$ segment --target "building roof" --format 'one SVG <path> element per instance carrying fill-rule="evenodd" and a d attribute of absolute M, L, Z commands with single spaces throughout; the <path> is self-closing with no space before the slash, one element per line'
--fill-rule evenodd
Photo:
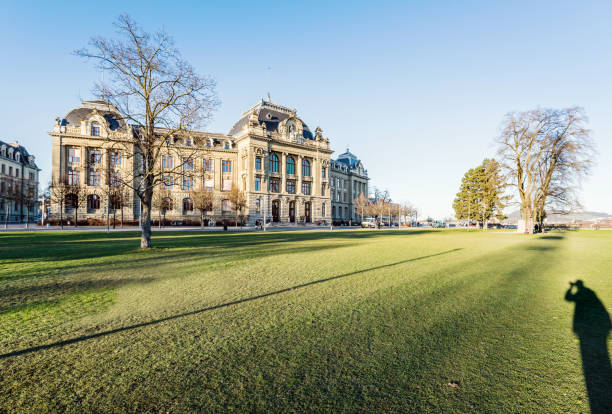
<path fill-rule="evenodd" d="M 18 162 L 21 164 L 26 165 L 32 168 L 38 168 L 34 161 L 35 157 L 29 153 L 25 147 L 21 145 L 17 142 L 7 142 L 0 140 L 0 148 L 5 147 L 7 151 L 7 155 L 3 158 L 1 150 L 0 152 L 0 158 L 9 159 L 14 162 Z M 9 158 L 8 153 L 8 148 L 13 148 L 13 158 Z M 14 157 L 17 152 L 21 154 L 20 160 L 16 161 Z"/>
<path fill-rule="evenodd" d="M 61 124 L 63 126 L 70 125 L 68 126 L 76 127 L 80 126 L 81 121 L 88 118 L 95 109 L 108 123 L 111 130 L 123 129 L 125 126 L 125 122 L 116 107 L 109 103 L 102 100 L 93 100 L 91 101 L 83 101 L 80 106 L 72 110 L 62 119 Z"/>
<path fill-rule="evenodd" d="M 258 121 L 265 124 L 267 131 L 277 131 L 280 123 L 290 117 L 294 117 L 301 122 L 303 130 L 303 137 L 306 139 L 315 140 L 314 136 L 307 125 L 299 118 L 295 116 L 296 110 L 286 107 L 261 99 L 261 101 L 251 108 L 244 112 L 239 120 L 234 125 L 228 134 L 232 136 L 238 134 L 248 122 L 250 116 L 254 110 L 257 113 Z"/>

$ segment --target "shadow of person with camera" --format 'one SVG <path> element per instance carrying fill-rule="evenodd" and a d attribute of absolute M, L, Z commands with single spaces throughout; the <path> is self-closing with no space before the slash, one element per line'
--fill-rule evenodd
<path fill-rule="evenodd" d="M 575 303 L 573 322 L 573 330 L 580 340 L 580 347 L 583 369 L 590 407 L 592 413 L 612 413 L 612 369 L 608 349 L 607 338 L 612 328 L 610 317 L 605 307 L 593 290 L 585 287 L 583 280 L 578 280 L 570 284 L 570 288 L 566 291 L 565 300 Z"/>

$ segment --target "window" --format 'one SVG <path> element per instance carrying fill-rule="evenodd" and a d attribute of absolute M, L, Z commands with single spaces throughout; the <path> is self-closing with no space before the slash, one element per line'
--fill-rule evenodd
<path fill-rule="evenodd" d="M 172 169 L 173 167 L 173 157 L 171 156 L 162 156 L 162 168 L 165 169 Z"/>
<path fill-rule="evenodd" d="M 100 208 L 100 199 L 98 195 L 89 195 L 87 199 L 87 208 L 90 209 L 95 210 Z"/>
<path fill-rule="evenodd" d="M 91 171 L 89 172 L 89 176 L 88 185 L 91 186 L 100 186 L 101 184 L 101 173 L 98 171 Z"/>
<path fill-rule="evenodd" d="M 257 176 L 259 177 L 255 177 L 255 191 L 261 191 L 261 177 Z"/>
<path fill-rule="evenodd" d="M 286 183 L 286 189 L 287 193 L 291 194 L 295 194 L 296 190 L 296 185 L 295 181 L 292 180 L 288 180 Z"/>
<path fill-rule="evenodd" d="M 231 146 L 230 142 L 227 142 L 227 140 L 224 144 L 224 149 L 228 150 L 232 147 Z"/>
<path fill-rule="evenodd" d="M 288 157 L 287 160 L 287 165 L 286 170 L 287 168 L 287 174 L 291 175 L 295 175 L 295 160 L 292 158 L 294 157 Z"/>
<path fill-rule="evenodd" d="M 30 181 L 34 181 L 35 179 L 35 174 L 33 172 L 29 172 L 29 179 Z"/>
<path fill-rule="evenodd" d="M 325 184 L 322 184 L 321 187 L 321 196 L 325 196 Z"/>
<path fill-rule="evenodd" d="M 168 175 L 164 176 L 163 177 L 163 185 L 165 189 L 172 189 L 173 187 L 174 181 L 172 176 Z"/>
<path fill-rule="evenodd" d="M 20 171 L 17 167 L 15 170 L 15 177 L 19 178 L 20 174 Z"/>
<path fill-rule="evenodd" d="M 332 206 L 332 217 L 335 217 L 336 215 L 336 207 L 334 206 Z"/>
<path fill-rule="evenodd" d="M 120 165 L 121 165 L 122 161 L 122 154 L 119 152 L 111 152 L 111 165 L 115 166 Z"/>
<path fill-rule="evenodd" d="M 229 200 L 225 199 L 226 200 L 222 200 L 222 212 L 231 212 L 231 204 Z"/>
<path fill-rule="evenodd" d="M 214 180 L 212 179 L 206 179 L 204 183 L 204 187 L 206 191 L 213 191 L 214 187 Z"/>
<path fill-rule="evenodd" d="M 102 160 L 102 154 L 101 150 L 97 149 L 93 149 L 95 150 L 90 150 L 90 163 L 93 164 L 101 164 Z"/>
<path fill-rule="evenodd" d="M 69 170 L 68 173 L 68 185 L 79 185 L 80 180 L 79 179 L 79 175 L 78 171 L 73 170 Z"/>
<path fill-rule="evenodd" d="M 204 159 L 203 162 L 203 166 L 206 172 L 207 171 L 214 171 L 214 160 L 210 159 Z"/>
<path fill-rule="evenodd" d="M 192 191 L 194 186 L 193 181 L 193 177 L 183 177 L 183 182 L 182 189 L 185 191 Z"/>
<path fill-rule="evenodd" d="M 192 142 L 191 138 L 186 138 L 185 143 L 186 146 L 192 146 Z"/>
<path fill-rule="evenodd" d="M 13 174 L 13 167 L 11 166 L 9 166 L 9 176 L 12 176 Z"/>
<path fill-rule="evenodd" d="M 100 136 L 100 124 L 97 122 L 95 121 L 91 123 L 91 135 L 94 136 Z"/>
<path fill-rule="evenodd" d="M 183 199 L 183 209 L 184 215 L 186 212 L 193 211 L 193 203 L 191 199 L 190 198 L 187 198 Z"/>
<path fill-rule="evenodd" d="M 222 172 L 227 173 L 233 172 L 232 171 L 232 161 L 230 160 L 223 160 L 222 163 Z"/>
<path fill-rule="evenodd" d="M 325 203 L 322 203 L 321 211 L 321 215 L 324 217 L 326 213 Z"/>
<path fill-rule="evenodd" d="M 321 176 L 322 178 L 326 178 L 326 168 L 324 167 L 322 167 L 321 172 Z"/>
<path fill-rule="evenodd" d="M 269 182 L 270 191 L 273 192 L 277 193 L 280 192 L 280 180 L 275 178 L 271 178 Z"/>
<path fill-rule="evenodd" d="M 273 153 L 270 157 L 270 172 L 273 173 L 278 173 L 279 171 L 279 159 L 277 155 Z"/>
<path fill-rule="evenodd" d="M 255 160 L 255 169 L 257 170 L 261 170 L 262 168 L 262 161 L 261 157 L 256 157 Z"/>
<path fill-rule="evenodd" d="M 77 196 L 74 194 L 67 194 L 65 198 L 65 208 L 68 209 L 72 209 L 77 207 L 78 203 Z"/>
<path fill-rule="evenodd" d="M 348 202 L 348 195 L 345 191 L 344 196 L 344 202 Z"/>
<path fill-rule="evenodd" d="M 308 160 L 304 159 L 302 162 L 302 176 L 306 177 L 310 177 L 310 163 Z"/>
<path fill-rule="evenodd" d="M 6 173 L 6 168 L 5 164 L 2 164 L 1 169 L 1 173 L 4 174 Z"/>
<path fill-rule="evenodd" d="M 162 202 L 161 209 L 164 211 L 173 210 L 173 199 L 168 197 L 162 200 Z"/>
<path fill-rule="evenodd" d="M 231 191 L 232 187 L 232 180 L 230 179 L 224 179 L 222 185 L 222 191 Z"/>
<path fill-rule="evenodd" d="M 68 151 L 68 162 L 73 163 L 81 162 L 80 161 L 80 149 L 76 148 L 69 148 Z"/>
<path fill-rule="evenodd" d="M 256 212 L 259 213 L 261 209 L 260 206 L 261 208 L 261 203 L 260 199 L 256 199 L 255 202 Z"/>
<path fill-rule="evenodd" d="M 212 143 L 211 140 L 207 140 L 206 143 L 206 147 L 208 148 L 212 147 Z"/>
<path fill-rule="evenodd" d="M 348 207 L 345 206 L 344 208 L 345 218 L 348 218 L 349 216 L 348 211 Z"/>
<path fill-rule="evenodd" d="M 119 187 L 121 184 L 121 174 L 117 172 L 112 172 L 110 176 L 110 185 L 115 187 Z"/>
<path fill-rule="evenodd" d="M 192 158 L 183 158 L 183 169 L 186 171 L 190 171 L 194 169 L 194 163 Z"/>
<path fill-rule="evenodd" d="M 302 194 L 306 195 L 310 195 L 310 183 L 306 182 L 303 182 L 302 185 Z"/>

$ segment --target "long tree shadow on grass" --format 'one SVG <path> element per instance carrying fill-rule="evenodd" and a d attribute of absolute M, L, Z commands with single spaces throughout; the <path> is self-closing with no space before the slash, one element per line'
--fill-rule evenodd
<path fill-rule="evenodd" d="M 595 414 L 612 412 L 612 369 L 608 349 L 607 338 L 612 327 L 612 323 L 608 312 L 594 291 L 584 286 L 583 281 L 579 280 L 572 283 L 565 296 L 565 300 L 575 303 L 573 322 L 573 330 L 580 340 L 580 349 L 583 369 L 591 412 Z"/>
<path fill-rule="evenodd" d="M 117 333 L 149 326 L 181 318 L 236 305 L 265 298 L 303 288 L 347 277 L 415 261 L 422 260 L 447 254 L 462 250 L 462 248 L 456 248 L 450 250 L 391 263 L 352 272 L 333 276 L 270 292 L 254 296 L 196 310 L 136 324 L 74 338 L 49 344 L 41 345 L 11 352 L 0 355 L 0 359 L 3 359 L 28 354 L 35 352 L 68 345 Z"/>
<path fill-rule="evenodd" d="M 84 259 L 105 256 L 120 255 L 130 251 L 138 251 L 140 233 L 132 232 L 111 233 L 93 232 L 73 233 L 0 234 L 0 260 L 23 260 L 28 262 L 37 259 L 42 259 L 50 261 Z M 194 247 L 213 247 L 217 249 L 232 249 L 254 245 L 266 245 L 274 243 L 311 241 L 316 240 L 364 239 L 382 236 L 409 236 L 436 231 L 430 230 L 410 231 L 308 231 L 224 233 L 200 232 L 167 232 L 153 236 L 153 245 L 155 249 Z"/>

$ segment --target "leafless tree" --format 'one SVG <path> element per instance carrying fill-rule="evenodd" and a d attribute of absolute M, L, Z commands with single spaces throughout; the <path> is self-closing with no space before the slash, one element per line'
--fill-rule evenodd
<path fill-rule="evenodd" d="M 205 188 L 203 185 L 200 189 L 195 190 L 191 193 L 191 197 L 193 201 L 194 208 L 200 212 L 200 217 L 201 227 L 205 226 L 204 225 L 204 216 L 207 211 L 211 211 L 213 209 L 214 197 L 214 192 Z"/>
<path fill-rule="evenodd" d="M 590 136 L 590 131 L 585 127 L 587 120 L 582 108 L 573 107 L 564 109 L 539 109 L 522 112 L 509 113 L 502 124 L 502 129 L 498 139 L 500 162 L 505 172 L 508 185 L 516 187 L 522 216 L 525 221 L 528 232 L 533 233 L 535 223 L 543 224 L 546 207 L 560 211 L 564 209 L 570 210 L 578 206 L 576 192 L 582 180 L 590 171 L 593 164 L 594 146 Z"/>
<path fill-rule="evenodd" d="M 171 191 L 167 189 L 163 188 L 158 188 L 154 193 L 152 199 L 152 208 L 157 208 L 159 215 L 159 220 L 158 227 L 161 228 L 164 221 L 165 223 L 165 217 L 167 210 L 174 210 L 174 204 Z"/>
<path fill-rule="evenodd" d="M 170 171 L 160 168 L 160 161 L 164 152 L 170 151 L 170 142 L 177 136 L 184 136 L 207 121 L 218 104 L 214 79 L 198 75 L 192 66 L 183 58 L 175 47 L 172 38 L 162 30 L 152 34 L 145 32 L 127 15 L 121 15 L 115 25 L 122 40 L 110 40 L 99 37 L 91 38 L 90 49 L 85 48 L 75 52 L 78 56 L 94 59 L 110 78 L 107 82 L 97 84 L 94 91 L 118 109 L 128 124 L 128 138 L 110 138 L 114 145 L 124 148 L 126 156 L 132 157 L 135 166 L 133 175 L 121 177 L 123 185 L 133 190 L 142 203 L 142 221 L 141 248 L 151 248 L 151 210 L 154 188 L 163 181 L 163 176 Z M 179 162 L 170 169 L 172 173 L 183 174 L 184 158 L 179 158 Z"/>
<path fill-rule="evenodd" d="M 355 207 L 356 207 L 359 212 L 361 216 L 361 221 L 363 222 L 364 213 L 365 213 L 369 202 L 366 196 L 362 193 L 357 197 L 355 198 L 353 202 Z"/>
<path fill-rule="evenodd" d="M 25 227 L 29 228 L 30 212 L 36 204 L 37 198 L 36 184 L 32 183 L 27 179 L 20 179 L 19 184 L 16 188 L 16 199 L 20 204 L 23 210 L 24 206 L 26 211 L 25 218 Z"/>
<path fill-rule="evenodd" d="M 131 190 L 120 183 L 117 183 L 120 185 L 114 186 L 110 186 L 110 192 L 109 197 L 110 203 L 114 214 L 116 214 L 116 210 L 120 210 L 121 222 L 121 228 L 123 228 L 124 222 L 124 208 L 130 205 L 131 201 L 132 201 L 130 196 Z"/>
<path fill-rule="evenodd" d="M 63 216 L 65 207 L 66 197 L 70 192 L 70 187 L 64 179 L 60 179 L 55 181 L 50 184 L 50 197 L 51 203 L 55 204 L 59 206 L 60 220 L 60 225 L 63 230 L 64 227 L 64 220 Z"/>
<path fill-rule="evenodd" d="M 246 197 L 243 191 L 238 188 L 237 186 L 233 186 L 228 196 L 228 198 L 236 215 L 236 221 L 235 226 L 237 227 L 238 223 L 239 213 L 241 216 L 241 213 L 246 206 Z"/>
<path fill-rule="evenodd" d="M 0 185 L 1 196 L 5 206 L 5 212 L 4 227 L 8 229 L 8 223 L 10 216 L 10 211 L 12 203 L 15 203 L 17 197 L 16 190 L 17 186 L 14 179 L 9 176 L 2 177 Z"/>

